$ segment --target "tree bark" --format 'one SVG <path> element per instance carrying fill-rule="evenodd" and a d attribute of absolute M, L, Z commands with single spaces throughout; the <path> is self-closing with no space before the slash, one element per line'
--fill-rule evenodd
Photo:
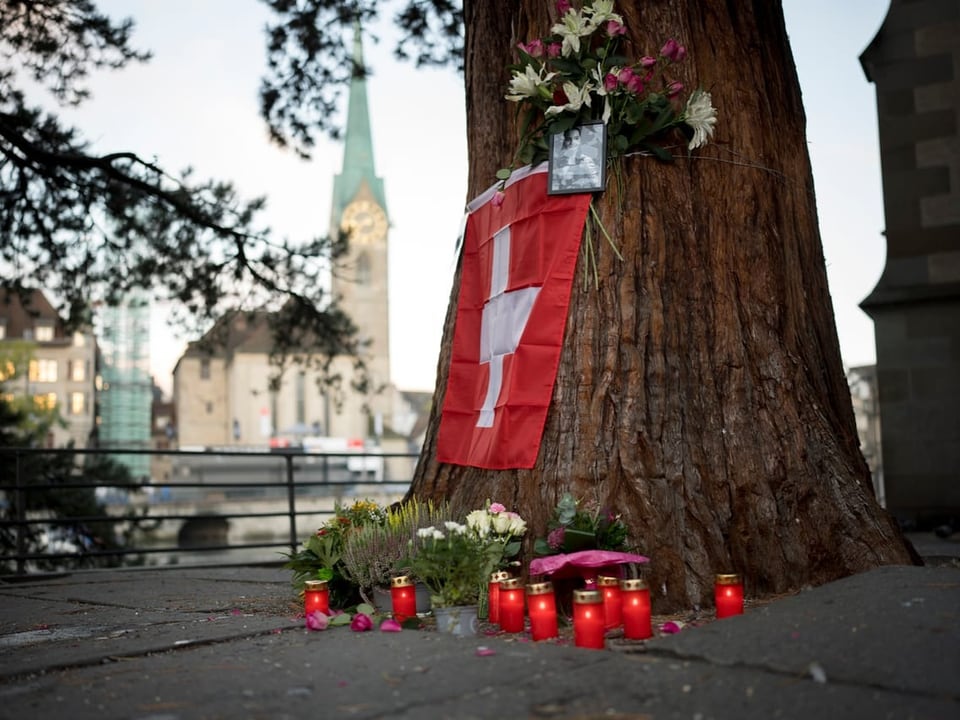
<path fill-rule="evenodd" d="M 690 158 L 679 139 L 672 165 L 637 155 L 623 160 L 621 185 L 614 177 L 594 202 L 624 256 L 621 262 L 603 241 L 596 245 L 600 287 L 582 281 L 583 252 L 572 296 L 558 375 L 536 466 L 531 470 L 493 471 L 437 463 L 435 445 L 448 373 L 459 278 L 455 279 L 445 326 L 433 413 L 410 493 L 425 498 L 446 498 L 463 511 L 482 506 L 489 497 L 522 514 L 535 535 L 542 535 L 553 508 L 565 490 L 622 513 L 639 551 L 652 559 L 646 571 L 659 612 L 711 604 L 715 572 L 742 572 L 749 594 L 761 596 L 818 584 L 882 564 L 911 562 L 911 554 L 898 528 L 874 499 L 869 471 L 860 451 L 849 392 L 842 367 L 820 239 L 800 91 L 779 2 L 713 0 L 648 0 L 616 4 L 629 32 L 628 56 L 654 55 L 669 36 L 687 47 L 688 57 L 675 73 L 687 88 L 705 87 L 720 115 L 713 142 Z M 516 148 L 515 107 L 503 99 L 516 43 L 548 34 L 556 14 L 553 3 L 531 0 L 490 3 L 467 0 L 465 4 L 467 108 L 471 198 L 493 183 L 496 169 L 508 165 Z"/>

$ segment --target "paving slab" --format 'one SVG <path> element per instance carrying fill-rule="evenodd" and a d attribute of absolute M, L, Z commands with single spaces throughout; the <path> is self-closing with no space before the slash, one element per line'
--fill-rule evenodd
<path fill-rule="evenodd" d="M 895 567 L 883 568 L 798 594 L 744 614 L 642 643 L 610 642 L 618 651 L 590 651 L 559 643 L 532 643 L 519 636 L 456 638 L 431 630 L 355 633 L 344 627 L 310 633 L 290 611 L 289 575 L 284 571 L 201 569 L 92 574 L 39 583 L 0 585 L 0 702 L 0 719 L 47 718 L 169 720 L 192 718 L 611 718 L 814 718 L 960 718 L 959 569 Z M 43 618 L 65 636 L 49 640 L 30 634 L 29 624 Z"/>

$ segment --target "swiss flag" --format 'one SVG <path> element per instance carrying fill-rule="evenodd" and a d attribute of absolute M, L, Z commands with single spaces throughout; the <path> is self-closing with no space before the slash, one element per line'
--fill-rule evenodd
<path fill-rule="evenodd" d="M 556 377 L 580 241 L 591 194 L 547 195 L 547 165 L 515 171 L 508 182 L 502 204 L 496 205 L 494 187 L 470 203 L 465 235 L 461 277 L 450 369 L 437 440 L 437 457 L 442 462 L 493 469 L 532 468 L 535 463 Z"/>

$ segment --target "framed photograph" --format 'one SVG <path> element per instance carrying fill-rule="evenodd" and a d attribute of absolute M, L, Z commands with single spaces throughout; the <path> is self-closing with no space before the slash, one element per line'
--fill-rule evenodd
<path fill-rule="evenodd" d="M 550 138 L 548 169 L 548 194 L 587 193 L 601 191 L 605 188 L 606 126 L 601 122 L 583 124 L 554 134 Z"/>

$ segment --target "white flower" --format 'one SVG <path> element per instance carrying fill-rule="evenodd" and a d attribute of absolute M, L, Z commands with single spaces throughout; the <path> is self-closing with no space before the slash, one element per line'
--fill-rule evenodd
<path fill-rule="evenodd" d="M 573 53 L 580 53 L 580 37 L 588 36 L 597 28 L 587 18 L 572 7 L 563 17 L 560 23 L 556 24 L 551 28 L 551 32 L 562 37 L 561 54 L 566 57 Z"/>
<path fill-rule="evenodd" d="M 432 538 L 435 540 L 441 540 L 445 539 L 445 535 L 439 530 L 434 529 L 432 533 Z"/>
<path fill-rule="evenodd" d="M 435 529 L 433 526 L 428 527 L 417 529 L 417 536 L 421 538 L 428 538 L 433 536 Z"/>
<path fill-rule="evenodd" d="M 527 528 L 526 523 L 518 513 L 509 513 L 510 517 L 510 522 L 509 533 L 514 536 L 519 536 L 525 534 Z"/>
<path fill-rule="evenodd" d="M 508 513 L 500 513 L 491 517 L 491 521 L 494 532 L 500 535 L 508 534 L 511 520 Z"/>
<path fill-rule="evenodd" d="M 554 105 L 548 108 L 545 112 L 545 116 L 556 114 L 569 110 L 574 113 L 578 112 L 583 105 L 591 106 L 591 100 L 590 93 L 593 87 L 589 82 L 580 87 L 571 82 L 565 82 L 562 87 L 569 101 L 563 105 Z"/>
<path fill-rule="evenodd" d="M 711 94 L 698 89 L 693 92 L 688 100 L 682 119 L 693 131 L 693 136 L 688 145 L 688 149 L 693 150 L 706 144 L 709 138 L 713 133 L 717 118 L 716 110 L 712 105 Z"/>
<path fill-rule="evenodd" d="M 475 510 L 466 515 L 466 523 L 469 528 L 480 537 L 483 538 L 489 534 L 491 527 L 490 516 L 486 510 Z"/>
<path fill-rule="evenodd" d="M 554 77 L 556 73 L 548 73 L 544 76 L 545 66 L 538 71 L 528 64 L 525 67 L 523 72 L 515 71 L 511 80 L 508 93 L 505 98 L 518 103 L 528 97 L 536 97 L 541 94 L 540 87 L 545 88 L 547 83 Z"/>
<path fill-rule="evenodd" d="M 462 535 L 466 533 L 468 529 L 466 525 L 460 524 L 454 521 L 446 521 L 445 526 L 448 531 L 453 534 Z"/>
<path fill-rule="evenodd" d="M 595 28 L 611 20 L 621 24 L 623 23 L 622 16 L 613 12 L 614 0 L 594 0 L 592 7 L 584 7 L 583 13 L 591 15 L 591 22 Z"/>

